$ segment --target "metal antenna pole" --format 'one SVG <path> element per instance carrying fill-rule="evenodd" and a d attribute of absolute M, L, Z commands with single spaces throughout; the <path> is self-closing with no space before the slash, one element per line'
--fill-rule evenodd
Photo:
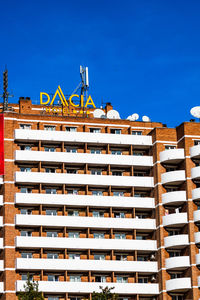
<path fill-rule="evenodd" d="M 13 97 L 13 95 L 10 95 L 8 91 L 8 72 L 7 67 L 3 73 L 3 94 L 1 95 L 0 96 L 1 97 L 3 98 L 3 111 L 7 111 L 10 108 L 12 107 L 8 107 L 8 99 L 9 97 Z"/>

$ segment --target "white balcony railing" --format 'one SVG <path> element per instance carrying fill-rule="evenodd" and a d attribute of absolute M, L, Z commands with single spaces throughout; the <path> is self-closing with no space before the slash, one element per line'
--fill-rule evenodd
<path fill-rule="evenodd" d="M 94 283 L 88 282 L 57 282 L 39 281 L 39 290 L 46 293 L 67 293 L 65 292 L 72 293 L 93 293 L 94 291 L 99 292 L 100 292 L 100 288 L 98 287 L 102 286 L 103 288 L 108 287 L 114 287 L 114 292 L 118 294 L 125 294 L 129 295 L 133 294 L 154 295 L 160 294 L 159 293 L 159 289 L 158 284 L 127 283 L 98 283 L 92 282 Z M 18 281 L 20 280 L 16 281 L 16 291 L 19 292 L 20 290 L 24 291 L 24 281 Z"/>
<path fill-rule="evenodd" d="M 119 250 L 123 251 L 136 250 L 152 251 L 157 251 L 157 242 L 154 240 L 138 240 L 122 239 L 124 240 L 118 239 L 106 239 L 84 238 L 71 238 L 49 237 L 27 237 L 17 236 L 15 242 L 15 246 L 21 248 L 31 248 L 36 249 L 40 248 L 55 249 L 64 249 L 66 248 L 75 250 L 80 249 L 84 250 L 88 249 L 95 250 Z"/>
<path fill-rule="evenodd" d="M 200 188 L 195 188 L 197 189 L 192 190 L 192 200 L 196 200 L 200 199 Z"/>
<path fill-rule="evenodd" d="M 172 291 L 178 291 L 182 292 L 186 291 L 191 288 L 191 278 L 184 277 L 186 278 L 179 278 L 168 280 L 166 282 L 166 288 L 167 292 Z"/>
<path fill-rule="evenodd" d="M 44 183 L 55 184 L 66 184 L 71 185 L 75 184 L 84 185 L 107 186 L 134 187 L 132 186 L 139 187 L 154 187 L 154 182 L 153 177 L 148 177 L 126 176 L 120 176 L 102 175 L 94 176 L 96 175 L 78 174 L 45 173 L 35 172 L 15 172 L 15 181 L 22 183 L 41 183 L 46 184 Z"/>
<path fill-rule="evenodd" d="M 169 204 L 175 205 L 180 204 L 180 205 L 187 201 L 186 196 L 186 191 L 172 191 L 174 192 L 169 192 L 162 194 L 162 202 L 164 205 Z"/>
<path fill-rule="evenodd" d="M 106 165 L 111 164 L 109 165 L 128 166 L 146 166 L 150 167 L 153 166 L 153 161 L 152 156 L 142 156 L 122 155 L 100 154 L 77 153 L 55 152 L 33 151 L 26 151 L 17 150 L 15 153 L 15 160 L 21 162 L 40 162 L 38 161 L 46 162 L 57 163 L 61 163 L 73 164 L 71 163 L 80 164 L 85 164 Z"/>
<path fill-rule="evenodd" d="M 182 248 L 188 245 L 189 243 L 188 235 L 186 234 L 180 234 L 178 235 L 168 236 L 164 238 L 164 244 L 165 248 Z"/>
<path fill-rule="evenodd" d="M 188 213 L 175 213 L 171 214 L 168 215 L 164 216 L 163 217 L 163 226 L 176 225 L 183 225 L 188 223 L 187 214 Z"/>
<path fill-rule="evenodd" d="M 190 156 L 193 158 L 200 158 L 200 145 L 196 145 L 190 148 Z"/>
<path fill-rule="evenodd" d="M 165 263 L 166 269 L 171 270 L 182 270 L 188 268 L 190 265 L 190 261 L 189 256 L 178 256 L 176 257 L 171 257 L 165 260 Z"/>
<path fill-rule="evenodd" d="M 153 262 L 129 261 L 104 260 L 94 260 L 78 259 L 74 260 L 68 259 L 30 259 L 16 258 L 16 268 L 20 270 L 35 270 L 62 271 L 66 270 L 71 271 L 88 271 L 88 270 L 97 272 L 106 271 L 122 272 L 126 269 L 126 272 L 142 272 L 153 273 L 158 271 L 157 266 L 157 262 Z"/>
<path fill-rule="evenodd" d="M 105 207 L 134 208 L 132 207 L 139 208 L 155 208 L 155 202 L 154 198 L 132 197 L 105 196 L 83 195 L 73 195 L 69 194 L 65 195 L 59 194 L 53 194 L 25 193 L 15 193 L 15 204 L 32 205 L 54 205 L 59 206 L 68 205 L 82 207 L 90 206 L 95 207 Z"/>
<path fill-rule="evenodd" d="M 152 146 L 152 136 L 141 136 L 122 134 L 111 134 L 99 133 L 77 132 L 54 131 L 38 130 L 33 130 L 15 129 L 15 140 L 28 141 L 26 140 L 32 141 L 36 141 L 40 140 L 42 141 L 69 142 L 73 143 L 75 142 L 86 143 L 84 142 L 95 144 L 100 144 L 133 145 L 137 145 Z"/>
<path fill-rule="evenodd" d="M 185 156 L 184 155 L 184 149 L 170 149 L 172 150 L 167 150 L 160 152 L 160 161 L 163 162 L 178 163 L 183 160 L 184 160 Z"/>
<path fill-rule="evenodd" d="M 198 166 L 191 169 L 191 178 L 194 179 L 200 179 L 200 166 Z"/>
<path fill-rule="evenodd" d="M 57 216 L 35 215 L 16 215 L 16 225 L 21 226 L 29 226 L 33 227 L 40 226 L 55 227 L 53 228 L 60 227 L 65 227 L 65 226 L 73 228 L 91 228 L 106 229 L 110 228 L 121 229 L 141 229 L 152 230 L 156 229 L 155 219 L 140 219 L 134 218 L 136 219 L 128 218 L 109 218 L 87 217 L 63 216 Z"/>
<path fill-rule="evenodd" d="M 186 180 L 185 175 L 185 171 L 183 170 L 178 170 L 176 171 L 172 171 L 161 174 L 161 183 L 164 184 L 179 184 L 185 181 Z"/>
<path fill-rule="evenodd" d="M 200 222 L 200 210 L 196 210 L 195 212 L 194 210 L 194 222 Z"/>

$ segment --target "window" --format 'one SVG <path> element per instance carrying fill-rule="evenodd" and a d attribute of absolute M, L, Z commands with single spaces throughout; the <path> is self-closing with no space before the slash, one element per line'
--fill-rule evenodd
<path fill-rule="evenodd" d="M 31 172 L 31 168 L 29 167 L 20 167 L 20 171 L 23 172 Z"/>
<path fill-rule="evenodd" d="M 136 156 L 143 156 L 144 154 L 144 152 L 142 151 L 133 151 L 133 155 Z"/>
<path fill-rule="evenodd" d="M 27 145 L 21 145 L 20 148 L 20 150 L 26 150 L 30 151 L 31 150 L 31 146 Z"/>
<path fill-rule="evenodd" d="M 69 259 L 80 260 L 80 254 L 74 253 L 70 253 L 69 255 Z"/>
<path fill-rule="evenodd" d="M 146 255 L 138 255 L 137 257 L 137 261 L 148 261 L 148 256 Z"/>
<path fill-rule="evenodd" d="M 136 213 L 136 218 L 139 219 L 144 219 L 148 218 L 148 214 L 142 213 Z"/>
<path fill-rule="evenodd" d="M 21 276 L 21 280 L 27 281 L 28 279 L 28 274 L 22 274 Z M 29 278 L 32 282 L 33 279 L 33 275 L 29 274 Z"/>
<path fill-rule="evenodd" d="M 127 255 L 119 254 L 117 255 L 116 256 L 116 260 L 121 261 L 127 261 Z"/>
<path fill-rule="evenodd" d="M 58 259 L 59 258 L 58 253 L 53 253 L 49 252 L 51 253 L 47 253 L 47 259 Z"/>
<path fill-rule="evenodd" d="M 25 208 L 21 208 L 20 211 L 21 214 L 26 215 L 31 215 L 32 213 L 31 209 Z"/>
<path fill-rule="evenodd" d="M 72 210 L 68 211 L 68 216 L 79 216 L 79 211 L 77 210 Z"/>
<path fill-rule="evenodd" d="M 178 191 L 178 188 L 174 187 L 168 187 L 167 189 L 166 187 L 166 192 L 169 192 Z"/>
<path fill-rule="evenodd" d="M 71 275 L 70 278 L 70 282 L 81 282 L 81 276 L 79 275 Z"/>
<path fill-rule="evenodd" d="M 77 130 L 77 128 L 75 127 L 66 127 L 66 131 L 69 132 L 76 132 Z"/>
<path fill-rule="evenodd" d="M 102 173 L 102 171 L 100 170 L 91 170 L 91 174 L 94 175 L 101 175 Z"/>
<path fill-rule="evenodd" d="M 47 233 L 47 237 L 58 237 L 58 232 L 54 231 L 48 231 Z"/>
<path fill-rule="evenodd" d="M 101 154 L 101 150 L 99 149 L 91 149 L 90 152 L 92 154 Z"/>
<path fill-rule="evenodd" d="M 44 149 L 45 152 L 55 152 L 56 150 L 56 148 L 54 147 L 49 147 L 45 146 Z"/>
<path fill-rule="evenodd" d="M 59 276 L 57 275 L 48 275 L 48 281 L 59 281 Z"/>
<path fill-rule="evenodd" d="M 90 132 L 93 133 L 100 133 L 101 131 L 101 129 L 99 128 L 90 128 Z"/>
<path fill-rule="evenodd" d="M 49 125 L 45 125 L 44 128 L 44 130 L 51 131 L 55 131 L 56 127 L 56 126 Z"/>
<path fill-rule="evenodd" d="M 148 277 L 139 277 L 138 279 L 138 283 L 148 283 Z"/>
<path fill-rule="evenodd" d="M 122 151 L 118 150 L 112 150 L 111 153 L 113 155 L 121 155 L 122 153 Z"/>
<path fill-rule="evenodd" d="M 104 217 L 104 212 L 98 211 L 94 211 L 92 212 L 93 216 L 94 217 Z"/>
<path fill-rule="evenodd" d="M 67 147 L 66 150 L 67 153 L 77 153 L 77 149 L 75 148 Z"/>
<path fill-rule="evenodd" d="M 79 238 L 79 232 L 69 232 L 68 235 L 69 238 Z"/>
<path fill-rule="evenodd" d="M 141 235 L 136 235 L 136 240 L 146 240 L 147 238 L 147 236 Z"/>
<path fill-rule="evenodd" d="M 194 145 L 200 145 L 200 140 L 194 140 Z"/>
<path fill-rule="evenodd" d="M 45 189 L 46 193 L 47 194 L 56 194 L 56 189 L 52 188 L 47 188 Z"/>
<path fill-rule="evenodd" d="M 113 192 L 113 196 L 123 197 L 124 196 L 124 192 L 115 192 L 117 191 Z"/>
<path fill-rule="evenodd" d="M 21 258 L 32 258 L 32 253 L 24 252 L 22 253 L 21 254 Z"/>
<path fill-rule="evenodd" d="M 94 238 L 99 239 L 104 239 L 104 233 L 95 233 L 93 234 Z"/>
<path fill-rule="evenodd" d="M 126 234 L 122 233 L 115 233 L 115 239 L 126 239 Z"/>
<path fill-rule="evenodd" d="M 56 216 L 57 214 L 57 210 L 55 209 L 46 209 L 46 215 L 52 216 Z"/>
<path fill-rule="evenodd" d="M 31 193 L 32 191 L 32 189 L 31 188 L 21 187 L 20 190 L 21 193 Z"/>
<path fill-rule="evenodd" d="M 184 276 L 180 273 L 171 273 L 173 274 L 169 274 L 171 275 L 171 279 L 181 278 Z"/>
<path fill-rule="evenodd" d="M 105 260 L 105 255 L 99 254 L 94 254 L 94 260 Z"/>
<path fill-rule="evenodd" d="M 134 197 L 144 197 L 144 194 L 139 192 L 135 192 L 134 195 Z"/>
<path fill-rule="evenodd" d="M 173 295 L 172 298 L 172 300 L 184 300 L 184 296 L 180 295 Z"/>
<path fill-rule="evenodd" d="M 169 166 L 171 167 L 166 167 L 166 172 L 169 172 L 177 170 L 176 169 L 176 167 L 175 167 Z"/>
<path fill-rule="evenodd" d="M 49 295 L 48 300 L 59 300 L 59 297 L 50 296 Z"/>
<path fill-rule="evenodd" d="M 30 231 L 24 230 L 23 229 L 20 233 L 21 236 L 28 237 L 32 236 L 32 232 Z"/>
<path fill-rule="evenodd" d="M 179 251 L 170 251 L 169 253 L 169 257 L 174 257 L 181 256 L 181 252 Z"/>
<path fill-rule="evenodd" d="M 115 176 L 122 176 L 123 172 L 122 174 L 122 171 L 112 171 L 112 175 Z"/>
<path fill-rule="evenodd" d="M 132 131 L 132 135 L 142 135 L 142 131 Z"/>
<path fill-rule="evenodd" d="M 106 276 L 95 276 L 95 282 L 106 282 Z"/>
<path fill-rule="evenodd" d="M 45 168 L 45 172 L 48 173 L 56 173 L 56 169 L 54 168 Z"/>
<path fill-rule="evenodd" d="M 77 169 L 67 169 L 67 174 L 77 174 Z"/>
<path fill-rule="evenodd" d="M 110 133 L 113 134 L 121 134 L 121 129 L 110 129 Z"/>
<path fill-rule="evenodd" d="M 20 124 L 20 129 L 31 129 L 31 125 L 29 124 Z"/>
<path fill-rule="evenodd" d="M 114 217 L 117 218 L 125 218 L 125 213 L 123 212 L 114 212 Z"/>
<path fill-rule="evenodd" d="M 116 282 L 119 283 L 128 283 L 128 277 L 121 276 L 117 276 L 116 278 Z"/>
<path fill-rule="evenodd" d="M 101 191 L 95 190 L 97 191 L 92 191 L 92 195 L 97 196 L 103 196 L 103 192 Z"/>
<path fill-rule="evenodd" d="M 177 149 L 176 148 L 176 146 L 174 145 L 165 145 L 165 150 Z"/>
<path fill-rule="evenodd" d="M 70 190 L 67 190 L 68 195 L 69 194 L 78 195 L 78 190 L 74 189 Z"/>
<path fill-rule="evenodd" d="M 169 232 L 169 236 L 178 235 L 180 234 L 180 230 L 170 230 Z"/>

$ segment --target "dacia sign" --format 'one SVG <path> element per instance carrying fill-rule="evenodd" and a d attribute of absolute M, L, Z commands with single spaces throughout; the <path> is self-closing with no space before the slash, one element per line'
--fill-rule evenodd
<path fill-rule="evenodd" d="M 96 108 L 96 107 L 90 95 L 89 96 L 86 100 L 86 103 L 84 103 L 84 96 L 82 95 L 80 96 L 76 94 L 71 95 L 69 98 L 70 99 L 66 99 L 60 86 L 59 85 L 52 99 L 50 99 L 50 97 L 48 93 L 41 92 L 40 95 L 40 104 L 46 106 L 46 111 L 50 112 L 49 107 L 47 106 L 51 106 L 54 104 L 56 97 L 60 97 L 59 98 L 64 108 L 71 106 L 78 108 L 86 108 L 89 106 Z M 80 103 L 80 106 L 79 104 L 75 104 L 74 101 L 75 99 L 79 99 Z M 59 108 L 57 108 L 58 111 L 52 111 L 55 112 L 59 112 L 62 110 Z M 55 107 L 54 110 L 57 109 Z M 65 111 L 66 112 L 67 112 L 66 108 Z"/>

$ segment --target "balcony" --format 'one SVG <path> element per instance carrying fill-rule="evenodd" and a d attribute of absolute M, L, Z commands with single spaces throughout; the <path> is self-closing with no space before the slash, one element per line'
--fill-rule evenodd
<path fill-rule="evenodd" d="M 157 251 L 157 242 L 154 240 L 136 240 L 122 239 L 124 240 L 118 239 L 105 239 L 83 238 L 70 238 L 48 237 L 27 237 L 17 236 L 15 242 L 15 246 L 21 248 L 40 249 L 38 248 L 57 249 L 64 249 L 66 248 L 75 250 L 79 249 L 80 250 L 84 250 L 88 249 L 95 250 L 119 250 L 123 251 L 136 250 L 152 251 Z"/>
<path fill-rule="evenodd" d="M 175 291 L 180 292 L 185 292 L 191 288 L 191 278 L 187 278 L 187 277 L 185 278 L 179 278 L 168 280 L 166 282 L 166 291 L 169 292 L 173 292 L 171 291 L 177 292 Z"/>
<path fill-rule="evenodd" d="M 0 195 L 0 206 L 4 205 L 3 204 L 3 195 Z"/>
<path fill-rule="evenodd" d="M 4 282 L 0 282 L 0 293 L 4 293 Z"/>
<path fill-rule="evenodd" d="M 111 134 L 99 133 L 77 132 L 54 131 L 38 130 L 33 130 L 15 129 L 15 140 L 26 141 L 34 142 L 39 140 L 49 142 L 47 141 L 54 142 L 70 142 L 73 144 L 74 142 L 85 143 L 99 144 L 99 145 L 103 144 L 124 145 L 129 145 L 152 146 L 152 136 L 141 136 L 122 134 Z"/>
<path fill-rule="evenodd" d="M 173 205 L 178 206 L 176 205 L 181 205 L 185 202 L 187 201 L 186 196 L 186 191 L 173 191 L 175 192 L 170 192 L 162 194 L 162 201 L 163 205 Z"/>
<path fill-rule="evenodd" d="M 200 188 L 195 188 L 197 189 L 192 190 L 192 200 L 200 200 Z"/>
<path fill-rule="evenodd" d="M 159 289 L 158 284 L 154 284 L 134 283 L 98 283 L 92 282 L 94 283 L 88 282 L 57 282 L 39 281 L 39 290 L 45 293 L 87 293 L 100 292 L 99 286 L 102 286 L 103 288 L 108 287 L 115 287 L 114 292 L 118 294 L 125 294 L 129 295 L 134 294 L 151 295 L 155 295 L 159 294 Z M 19 292 L 20 290 L 24 291 L 24 281 L 18 281 L 20 280 L 16 281 L 16 291 Z"/>
<path fill-rule="evenodd" d="M 128 272 L 138 272 L 153 273 L 158 272 L 157 266 L 157 262 L 150 262 L 132 261 L 100 260 L 96 260 L 78 259 L 74 260 L 70 259 L 30 259 L 16 258 L 16 268 L 19 270 L 33 270 L 64 271 L 66 270 L 71 271 L 89 271 L 87 270 L 99 272 L 103 271 L 107 272 L 124 272 L 125 269 L 127 273 Z"/>
<path fill-rule="evenodd" d="M 196 263 L 199 267 L 200 263 L 200 253 L 198 254 L 196 254 Z"/>
<path fill-rule="evenodd" d="M 2 260 L 0 260 L 0 272 L 3 272 L 4 270 L 4 261 Z"/>
<path fill-rule="evenodd" d="M 195 242 L 196 244 L 200 244 L 200 232 L 195 232 L 194 234 Z"/>
<path fill-rule="evenodd" d="M 3 183 L 3 175 L 0 175 L 0 185 L 4 184 Z"/>
<path fill-rule="evenodd" d="M 59 227 L 84 228 L 88 228 L 107 229 L 112 228 L 125 230 L 128 229 L 145 229 L 146 231 L 151 230 L 155 230 L 156 228 L 155 223 L 155 219 L 119 218 L 110 218 L 90 217 L 86 217 L 64 216 L 57 216 L 35 215 L 22 215 L 18 214 L 20 215 L 16 215 L 16 225 L 21 226 L 35 227 L 40 226 L 59 228 Z"/>
<path fill-rule="evenodd" d="M 187 214 L 188 213 L 175 213 L 171 214 L 168 215 L 164 216 L 163 217 L 163 226 L 172 226 L 170 227 L 177 226 L 175 227 L 179 226 L 183 226 L 188 223 Z"/>
<path fill-rule="evenodd" d="M 182 234 L 178 235 L 168 236 L 164 238 L 164 244 L 165 248 L 181 249 L 182 248 L 186 247 L 189 243 L 188 235 L 186 234 Z"/>
<path fill-rule="evenodd" d="M 171 257 L 165 260 L 165 265 L 167 270 L 178 270 L 176 271 L 187 269 L 189 266 L 190 268 L 190 263 L 189 256 L 179 256 L 175 257 Z"/>
<path fill-rule="evenodd" d="M 185 171 L 183 170 L 178 170 L 176 171 L 172 171 L 161 174 L 161 183 L 164 184 L 177 185 L 182 183 L 186 180 L 185 175 Z"/>
<path fill-rule="evenodd" d="M 195 179 L 199 180 L 200 178 L 200 166 L 196 167 L 195 167 L 191 169 L 191 178 L 194 180 Z"/>
<path fill-rule="evenodd" d="M 83 185 L 104 186 L 108 186 L 129 187 L 143 187 L 154 188 L 154 182 L 153 177 L 122 176 L 100 175 L 75 174 L 55 173 L 51 173 L 29 172 L 15 172 L 15 181 L 19 183 L 28 183 L 30 184 L 35 183 L 39 183 L 55 185 L 67 184 L 72 185 Z"/>
<path fill-rule="evenodd" d="M 200 210 L 196 210 L 195 212 L 194 210 L 194 222 L 198 222 L 199 224 L 200 220 Z"/>
<path fill-rule="evenodd" d="M 40 194 L 34 193 L 30 194 L 22 193 L 15 193 L 15 204 L 32 205 L 30 206 L 36 205 L 40 205 L 40 204 L 44 205 L 59 206 L 68 205 L 80 207 L 92 206 L 93 207 L 110 207 L 131 208 L 135 207 L 136 208 L 151 208 L 151 209 L 155 208 L 155 202 L 154 198 L 130 197 L 106 196 L 82 195 L 73 195 L 69 194 L 65 195 L 59 194 Z"/>
<path fill-rule="evenodd" d="M 172 150 L 167 150 L 160 152 L 160 162 L 163 163 L 170 163 L 175 164 L 179 163 L 185 159 L 184 150 L 185 149 L 170 149 Z"/>
<path fill-rule="evenodd" d="M 3 227 L 3 216 L 0 216 L 0 227 Z"/>
<path fill-rule="evenodd" d="M 200 157 L 200 145 L 197 145 L 190 148 L 190 154 L 191 158 L 194 158 L 199 159 Z"/>
<path fill-rule="evenodd" d="M 109 165 L 128 166 L 145 166 L 149 167 L 153 166 L 153 161 L 152 156 L 142 156 L 122 155 L 100 154 L 77 153 L 55 152 L 32 151 L 30 156 L 30 151 L 24 151 L 16 150 L 15 153 L 15 160 L 19 162 L 38 162 L 40 161 L 45 162 L 56 163 L 79 164 L 86 164 L 102 165 L 106 165 L 111 164 Z"/>

